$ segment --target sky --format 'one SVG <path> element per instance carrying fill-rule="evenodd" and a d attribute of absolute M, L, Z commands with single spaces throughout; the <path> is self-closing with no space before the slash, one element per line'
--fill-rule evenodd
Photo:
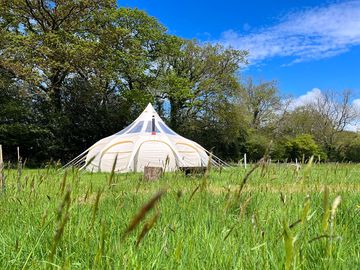
<path fill-rule="evenodd" d="M 332 90 L 340 92 L 345 89 L 350 89 L 353 93 L 353 104 L 360 107 L 360 0 L 341 1 L 293 0 L 261 1 L 257 0 L 247 1 L 225 0 L 220 1 L 190 0 L 175 1 L 167 0 L 118 0 L 118 6 L 135 7 L 145 11 L 150 15 L 155 17 L 168 29 L 168 33 L 190 39 L 194 38 L 202 42 L 218 43 L 238 49 L 244 49 L 249 51 L 249 65 L 242 70 L 241 77 L 250 76 L 257 80 L 276 80 L 281 94 L 293 96 L 297 102 L 310 99 L 320 91 Z"/>

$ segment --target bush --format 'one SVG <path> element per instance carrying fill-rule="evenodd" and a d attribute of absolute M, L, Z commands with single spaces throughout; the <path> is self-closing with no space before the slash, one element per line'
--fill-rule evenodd
<path fill-rule="evenodd" d="M 345 160 L 347 161 L 356 162 L 360 162 L 360 136 L 354 139 L 354 140 L 343 146 L 343 155 Z"/>
<path fill-rule="evenodd" d="M 268 147 L 270 140 L 266 137 L 262 135 L 258 134 L 252 134 L 248 140 L 246 144 L 246 147 L 248 155 L 249 161 L 257 161 L 261 159 L 265 154 L 266 150 Z"/>
<path fill-rule="evenodd" d="M 283 139 L 281 140 L 276 141 L 271 149 L 270 154 L 271 158 L 275 161 L 277 160 L 282 161 L 287 158 L 285 144 L 286 146 L 286 140 Z"/>
<path fill-rule="evenodd" d="M 326 155 L 319 147 L 316 143 L 311 135 L 307 134 L 304 134 L 300 135 L 295 138 L 288 140 L 285 145 L 285 153 L 286 157 L 292 160 L 299 159 L 297 160 L 302 160 L 303 158 L 308 159 L 312 156 L 318 157 L 322 160 L 326 159 Z"/>

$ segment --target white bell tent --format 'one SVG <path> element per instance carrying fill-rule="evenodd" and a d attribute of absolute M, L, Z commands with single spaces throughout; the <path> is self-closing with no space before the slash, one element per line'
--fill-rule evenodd
<path fill-rule="evenodd" d="M 207 167 L 211 156 L 211 164 L 215 166 L 227 166 L 227 164 L 215 156 L 210 154 L 207 150 L 195 142 L 185 138 L 172 131 L 162 120 L 156 112 L 150 102 L 146 108 L 134 122 L 119 132 L 108 137 L 102 139 L 66 165 L 67 166 L 78 166 L 89 171 L 100 172 L 110 172 L 115 164 L 114 172 L 143 172 L 145 166 L 157 167 L 161 167 L 166 171 L 174 171 L 182 167 L 190 168 L 193 167 Z"/>

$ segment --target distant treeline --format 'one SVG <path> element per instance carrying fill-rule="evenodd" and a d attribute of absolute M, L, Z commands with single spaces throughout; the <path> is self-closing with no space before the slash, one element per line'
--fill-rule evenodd
<path fill-rule="evenodd" d="M 133 121 L 149 102 L 153 103 L 159 113 L 175 131 L 196 141 L 225 160 L 239 161 L 245 152 L 252 161 L 261 158 L 272 140 L 270 154 L 273 159 L 284 160 L 300 159 L 314 155 L 322 160 L 360 162 L 360 134 L 343 130 L 358 117 L 351 106 L 351 96 L 348 90 L 340 94 L 328 91 L 309 104 L 295 107 L 291 99 L 280 96 L 275 82 L 255 82 L 251 79 L 240 79 L 242 67 L 247 65 L 248 52 L 224 47 L 217 44 L 206 44 L 169 35 L 164 27 L 156 19 L 137 9 L 118 8 L 114 0 L 40 1 L 12 0 L 1 2 L 0 9 L 0 142 L 3 146 L 5 159 L 15 159 L 17 145 L 21 150 L 21 155 L 28 160 L 28 164 L 38 165 L 50 160 L 68 161 L 101 138 L 117 132 Z"/>

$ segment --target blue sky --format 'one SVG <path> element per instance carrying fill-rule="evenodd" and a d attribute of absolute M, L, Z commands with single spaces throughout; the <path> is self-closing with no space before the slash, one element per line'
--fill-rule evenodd
<path fill-rule="evenodd" d="M 241 74 L 245 76 L 252 75 L 255 79 L 268 80 L 276 80 L 282 94 L 297 97 L 306 95 L 311 97 L 315 89 L 340 91 L 344 89 L 353 89 L 354 97 L 360 105 L 360 0 L 352 1 L 326 1 L 308 0 L 246 1 L 224 0 L 220 1 L 188 0 L 179 1 L 151 0 L 122 0 L 118 6 L 136 7 L 157 18 L 161 23 L 167 27 L 169 33 L 190 39 L 194 38 L 206 42 L 217 42 L 239 49 L 247 49 L 250 53 L 250 64 Z"/>

